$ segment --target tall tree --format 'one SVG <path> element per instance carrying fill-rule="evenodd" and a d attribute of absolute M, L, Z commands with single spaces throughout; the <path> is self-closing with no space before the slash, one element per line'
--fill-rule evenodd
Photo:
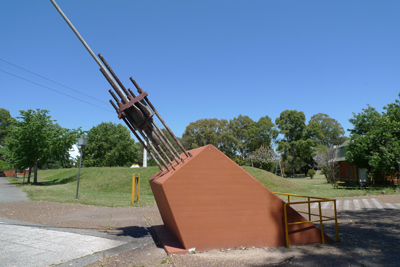
<path fill-rule="evenodd" d="M 106 123 L 104 122 L 90 129 L 87 134 L 88 139 L 88 143 L 83 150 L 83 155 L 82 164 L 88 167 L 95 166 L 99 167 L 126 166 L 130 166 L 138 161 L 138 154 L 137 147 L 133 138 L 131 138 L 131 132 L 124 126 L 110 122 Z"/>
<path fill-rule="evenodd" d="M 12 129 L 12 134 L 7 138 L 6 145 L 7 156 L 17 168 L 25 168 L 27 167 L 34 168 L 34 183 L 37 183 L 37 168 L 39 162 L 45 164 L 49 159 L 60 160 L 64 159 L 68 151 L 76 141 L 79 134 L 80 130 L 68 130 L 55 123 L 48 114 L 50 111 L 37 109 L 36 111 L 32 110 L 20 111 L 21 115 L 20 120 L 16 123 L 16 127 Z"/>
<path fill-rule="evenodd" d="M 285 142 L 289 142 L 300 140 L 303 136 L 304 131 L 306 127 L 305 120 L 305 115 L 302 111 L 298 112 L 297 110 L 284 110 L 280 115 L 275 121 L 276 126 L 279 128 L 281 134 L 283 134 Z"/>
<path fill-rule="evenodd" d="M 322 113 L 319 113 L 312 116 L 307 126 L 307 131 L 311 138 L 316 140 L 319 145 L 330 146 L 335 145 L 339 145 L 344 142 L 344 135 L 345 131 L 338 121 L 330 117 L 326 114 Z"/>
<path fill-rule="evenodd" d="M 9 111 L 3 108 L 0 108 L 0 170 L 11 169 L 12 167 L 11 163 L 5 158 L 6 152 L 4 147 L 6 138 L 10 133 L 12 129 L 15 119 L 11 116 Z"/>
<path fill-rule="evenodd" d="M 275 123 L 283 137 L 278 146 L 277 151 L 281 153 L 284 166 L 293 175 L 297 171 L 305 167 L 303 171 L 307 172 L 310 164 L 307 160 L 312 159 L 312 154 L 308 153 L 313 150 L 309 149 L 314 143 L 308 138 L 304 139 L 304 135 L 306 127 L 305 120 L 305 116 L 302 111 L 298 112 L 297 110 L 284 110 L 275 121 Z"/>
<path fill-rule="evenodd" d="M 236 147 L 236 151 L 234 160 L 239 164 L 243 164 L 247 162 L 247 158 L 249 155 L 251 153 L 262 147 L 265 148 L 271 148 L 275 142 L 278 135 L 278 130 L 276 129 L 274 124 L 268 116 L 261 117 L 258 121 L 254 121 L 248 116 L 240 115 L 229 121 L 228 129 L 235 139 L 239 141 L 238 145 Z"/>
<path fill-rule="evenodd" d="M 3 108 L 0 108 L 0 146 L 3 146 L 6 138 L 9 134 L 11 130 L 12 123 L 15 122 L 15 119 L 11 116 L 9 111 Z"/>
<path fill-rule="evenodd" d="M 390 175 L 398 171 L 396 166 L 400 160 L 400 102 L 397 98 L 394 103 L 389 104 L 383 108 L 385 111 L 381 114 L 372 107 L 369 106 L 360 113 L 354 115 L 349 121 L 353 124 L 354 128 L 350 130 L 351 134 L 350 136 L 351 140 L 347 148 L 346 159 L 351 163 L 360 166 L 371 166 L 372 168 L 369 174 L 372 179 L 384 179 L 384 175 Z"/>
<path fill-rule="evenodd" d="M 247 143 L 248 151 L 253 152 L 260 148 L 271 148 L 276 141 L 278 134 L 278 130 L 276 129 L 274 124 L 268 116 L 265 116 L 260 118 L 257 122 L 250 124 L 247 133 Z"/>
<path fill-rule="evenodd" d="M 239 142 L 232 134 L 228 132 L 228 121 L 224 119 L 219 120 L 215 118 L 213 119 L 201 119 L 191 123 L 186 127 L 185 131 L 182 136 L 182 142 L 185 148 L 190 150 L 195 148 L 204 146 L 208 144 L 212 144 L 223 152 L 230 157 L 234 155 Z"/>

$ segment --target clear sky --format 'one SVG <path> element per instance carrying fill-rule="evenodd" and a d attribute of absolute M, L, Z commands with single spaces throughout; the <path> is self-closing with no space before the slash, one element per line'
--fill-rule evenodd
<path fill-rule="evenodd" d="M 231 119 L 240 115 L 247 115 L 255 120 L 267 115 L 274 121 L 282 111 L 294 109 L 305 113 L 307 122 L 313 114 L 324 113 L 337 120 L 346 130 L 353 126 L 347 121 L 369 104 L 381 111 L 386 104 L 394 102 L 400 91 L 400 1 L 277 1 L 200 0 L 196 1 L 154 1 L 58 0 L 57 2 L 96 54 L 102 54 L 126 86 L 133 88 L 129 80 L 131 75 L 148 94 L 149 98 L 177 136 L 181 136 L 189 123 L 204 118 Z M 0 4 L 0 85 L 1 107 L 10 111 L 13 117 L 19 116 L 19 110 L 37 109 L 50 109 L 50 115 L 63 127 L 88 129 L 102 122 L 122 123 L 109 103 L 109 84 L 99 71 L 98 66 L 53 6 L 49 0 L 36 1 L 2 0 Z"/>

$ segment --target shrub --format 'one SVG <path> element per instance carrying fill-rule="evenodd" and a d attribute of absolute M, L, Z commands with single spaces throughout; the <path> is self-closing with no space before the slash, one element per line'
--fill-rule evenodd
<path fill-rule="evenodd" d="M 314 171 L 316 170 L 310 169 L 308 171 L 308 175 L 309 175 L 312 180 L 316 172 Z"/>

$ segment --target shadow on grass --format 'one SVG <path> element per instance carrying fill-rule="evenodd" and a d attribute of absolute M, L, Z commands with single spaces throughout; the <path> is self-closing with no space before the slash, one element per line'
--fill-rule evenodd
<path fill-rule="evenodd" d="M 32 185 L 37 186 L 47 186 L 60 185 L 69 183 L 73 182 L 77 180 L 77 173 L 72 173 L 70 174 L 64 174 L 63 177 L 57 178 L 47 181 L 41 181 L 34 184 L 33 182 Z"/>

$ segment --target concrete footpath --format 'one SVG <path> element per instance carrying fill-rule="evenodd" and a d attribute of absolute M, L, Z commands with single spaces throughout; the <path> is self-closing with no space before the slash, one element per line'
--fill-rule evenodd
<path fill-rule="evenodd" d="M 29 200 L 26 193 L 22 191 L 11 183 L 9 183 L 6 177 L 0 177 L 0 202 L 6 202 L 23 201 L 27 201 Z"/>
<path fill-rule="evenodd" d="M 49 266 L 53 265 L 64 266 L 85 266 L 106 257 L 117 254 L 153 245 L 154 243 L 150 233 L 144 235 L 140 238 L 136 238 L 128 235 L 113 235 L 102 232 L 72 228 L 53 227 L 37 224 L 3 218 L 0 213 L 0 266 L 5 267 L 26 267 Z M 9 183 L 5 177 L 0 177 L 0 202 L 11 202 L 28 200 L 25 193 L 13 185 Z"/>

